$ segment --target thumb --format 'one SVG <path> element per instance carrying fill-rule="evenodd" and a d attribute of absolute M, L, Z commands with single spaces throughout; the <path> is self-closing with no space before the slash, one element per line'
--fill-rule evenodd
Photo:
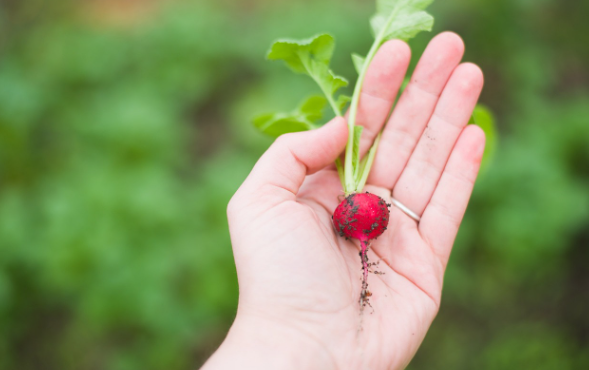
<path fill-rule="evenodd" d="M 316 130 L 286 134 L 279 137 L 263 155 L 259 160 L 238 192 L 242 196 L 249 196 L 262 193 L 266 199 L 272 199 L 272 203 L 290 200 L 294 200 L 306 176 L 323 168 L 333 162 L 344 149 L 347 141 L 348 131 L 345 119 L 341 117 L 336 117 L 324 126 Z"/>

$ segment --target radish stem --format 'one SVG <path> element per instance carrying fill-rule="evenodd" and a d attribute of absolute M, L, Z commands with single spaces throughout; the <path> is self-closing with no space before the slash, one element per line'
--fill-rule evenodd
<path fill-rule="evenodd" d="M 349 132 L 353 134 L 362 86 L 368 69 L 368 67 L 376 54 L 384 39 L 388 28 L 397 15 L 399 8 L 397 7 L 389 16 L 385 24 L 381 29 L 370 49 L 366 57 L 358 78 L 354 91 L 350 108 L 348 123 Z M 345 177 L 344 190 L 347 196 L 348 195 L 361 189 L 355 181 L 352 161 L 353 149 L 353 135 L 349 134 L 346 148 L 344 173 Z"/>

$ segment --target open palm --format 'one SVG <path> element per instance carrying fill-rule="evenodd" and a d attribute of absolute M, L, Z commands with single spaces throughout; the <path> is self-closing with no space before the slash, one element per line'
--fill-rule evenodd
<path fill-rule="evenodd" d="M 464 49 L 461 39 L 453 33 L 442 33 L 432 40 L 418 64 L 410 82 L 387 121 L 410 60 L 409 46 L 399 41 L 390 41 L 382 46 L 369 69 L 360 101 L 357 122 L 365 127 L 361 148 L 365 152 L 379 131 L 384 130 L 373 168 L 365 189 L 388 200 L 392 196 L 422 217 L 419 223 L 392 206 L 388 231 L 372 243 L 368 256 L 372 262 L 381 261 L 372 269 L 385 273 L 369 275 L 370 307 L 360 308 L 361 275 L 360 242 L 346 240 L 336 235 L 330 217 L 342 198 L 341 186 L 336 170 L 329 166 L 346 145 L 347 129 L 344 119 L 338 118 L 317 131 L 284 135 L 265 153 L 231 202 L 229 209 L 229 220 L 240 289 L 239 311 L 233 331 L 246 333 L 253 343 L 270 348 L 273 354 L 258 358 L 270 368 L 288 368 L 287 363 L 298 369 L 400 369 L 405 367 L 416 352 L 437 312 L 440 302 L 444 270 L 477 174 L 484 146 L 484 133 L 475 126 L 466 126 L 484 83 L 480 69 L 471 63 L 459 64 Z M 253 349 L 247 356 L 256 356 Z"/>

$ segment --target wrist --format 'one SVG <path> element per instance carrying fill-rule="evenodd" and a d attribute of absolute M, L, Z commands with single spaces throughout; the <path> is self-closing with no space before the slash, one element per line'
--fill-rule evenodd
<path fill-rule="evenodd" d="M 295 327 L 285 324 L 283 320 L 275 320 L 248 315 L 248 316 L 238 314 L 226 338 L 219 348 L 206 363 L 201 370 L 231 369 L 229 368 L 276 369 L 286 370 L 291 369 L 327 370 L 336 368 L 332 355 L 319 340 Z"/>

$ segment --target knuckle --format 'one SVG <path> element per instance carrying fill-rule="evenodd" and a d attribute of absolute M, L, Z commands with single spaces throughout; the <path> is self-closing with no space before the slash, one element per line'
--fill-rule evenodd
<path fill-rule="evenodd" d="M 273 145 L 273 146 L 278 147 L 289 147 L 292 142 L 294 138 L 295 133 L 287 133 L 279 136 L 275 141 Z"/>

